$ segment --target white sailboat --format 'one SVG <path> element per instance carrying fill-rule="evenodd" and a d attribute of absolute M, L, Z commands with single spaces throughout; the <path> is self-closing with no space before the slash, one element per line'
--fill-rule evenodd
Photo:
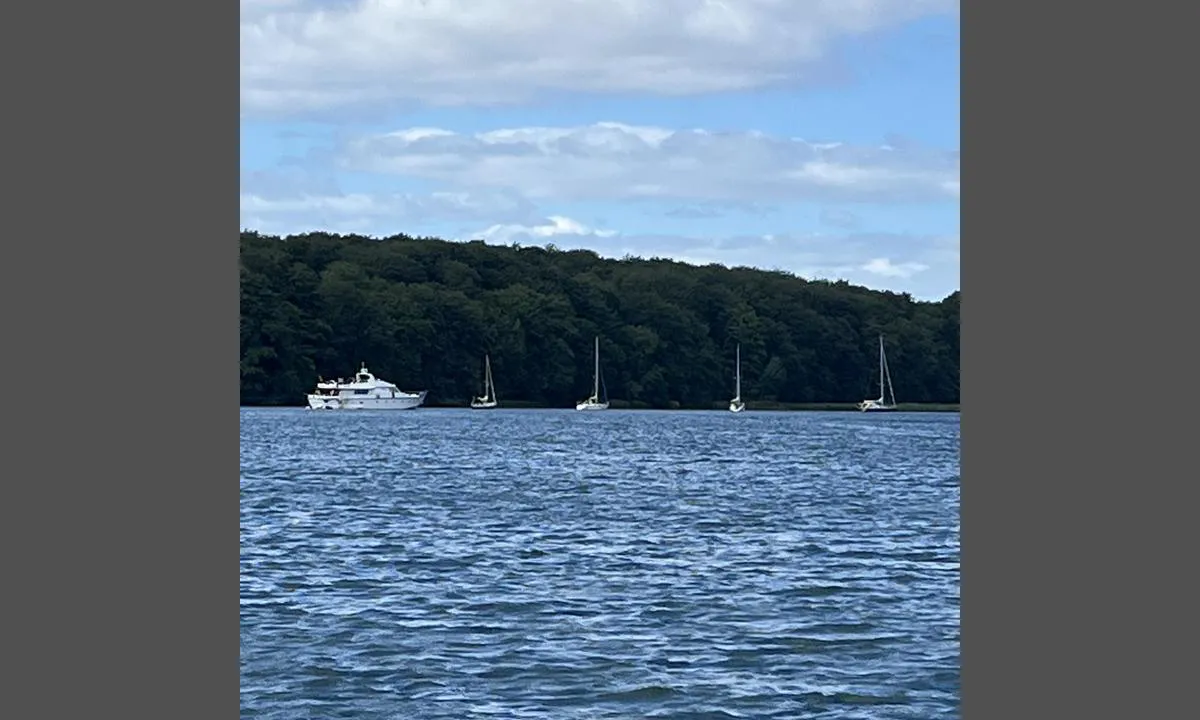
<path fill-rule="evenodd" d="M 879 338 L 880 388 L 880 395 L 878 399 L 866 399 L 859 403 L 858 408 L 864 412 L 872 412 L 891 411 L 896 409 L 897 405 L 887 363 L 882 333 Z M 890 403 L 885 403 L 885 396 L 890 397 Z"/>
<path fill-rule="evenodd" d="M 742 399 L 741 394 L 740 352 L 740 343 L 738 343 L 736 353 L 736 384 L 735 397 L 729 402 L 729 411 L 735 413 L 741 413 L 745 408 L 745 404 Z"/>
<path fill-rule="evenodd" d="M 497 407 L 498 402 L 496 397 L 489 356 L 485 353 L 484 393 L 483 395 L 472 399 L 470 405 L 471 409 L 489 409 Z"/>
<path fill-rule="evenodd" d="M 576 403 L 576 411 L 605 410 L 609 408 L 607 396 L 606 387 L 604 393 L 604 399 L 601 401 L 601 390 L 602 380 L 600 370 L 598 335 L 595 339 L 594 354 L 593 392 L 591 396 L 585 400 Z"/>

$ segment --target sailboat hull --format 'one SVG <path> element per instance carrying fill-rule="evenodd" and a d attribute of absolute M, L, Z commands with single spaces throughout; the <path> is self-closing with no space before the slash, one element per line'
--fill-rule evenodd
<path fill-rule="evenodd" d="M 739 413 L 744 411 L 745 407 L 744 403 L 736 401 L 730 403 L 728 410 L 733 413 Z"/>
<path fill-rule="evenodd" d="M 470 405 L 471 409 L 491 409 L 497 407 L 498 402 L 494 401 L 487 401 L 481 402 L 477 401 L 473 401 Z"/>
<path fill-rule="evenodd" d="M 878 401 L 871 400 L 873 401 L 865 401 L 858 406 L 861 412 L 888 412 L 896 410 L 895 406 L 884 405 Z"/>
<path fill-rule="evenodd" d="M 610 405 L 606 402 L 601 403 L 599 402 L 588 402 L 587 401 L 578 403 L 574 408 L 578 411 L 590 411 L 607 410 Z"/>

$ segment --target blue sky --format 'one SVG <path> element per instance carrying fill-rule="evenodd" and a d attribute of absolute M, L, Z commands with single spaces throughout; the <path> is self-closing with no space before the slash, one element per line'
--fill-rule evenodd
<path fill-rule="evenodd" d="M 959 2 L 940 0 L 242 0 L 241 217 L 243 228 L 279 234 L 317 230 L 385 236 L 397 233 L 594 249 L 604 255 L 667 256 L 687 261 L 786 269 L 805 277 L 843 278 L 859 284 L 937 300 L 959 288 Z"/>

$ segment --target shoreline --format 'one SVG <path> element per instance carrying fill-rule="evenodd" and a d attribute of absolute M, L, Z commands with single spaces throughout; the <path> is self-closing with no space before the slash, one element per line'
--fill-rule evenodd
<path fill-rule="evenodd" d="M 765 402 L 747 402 L 746 411 L 757 412 L 861 412 L 855 403 L 777 403 Z M 610 401 L 610 410 L 676 412 L 727 411 L 727 405 L 722 403 L 707 407 L 686 406 L 668 407 L 653 407 L 645 404 Z M 961 413 L 960 403 L 899 403 L 893 412 L 912 413 Z M 502 402 L 495 410 L 574 410 L 573 406 L 552 406 L 520 401 Z M 434 409 L 470 409 L 468 404 L 426 403 L 413 410 Z M 239 405 L 243 409 L 276 408 L 288 408 L 303 409 L 308 406 L 301 404 L 283 405 Z"/>

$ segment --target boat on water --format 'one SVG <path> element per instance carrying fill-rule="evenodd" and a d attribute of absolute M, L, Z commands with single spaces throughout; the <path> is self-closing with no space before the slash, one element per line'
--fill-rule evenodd
<path fill-rule="evenodd" d="M 594 354 L 593 391 L 590 397 L 576 404 L 576 411 L 586 411 L 607 410 L 609 405 L 606 388 L 603 383 L 600 367 L 598 335 L 595 339 Z M 603 388 L 603 400 L 602 397 L 602 386 Z"/>
<path fill-rule="evenodd" d="M 339 379 L 332 381 L 319 380 L 315 392 L 307 394 L 308 408 L 314 410 L 407 410 L 416 408 L 423 404 L 428 391 L 409 392 L 400 390 L 396 385 L 376 377 L 363 365 L 351 380 Z"/>
<path fill-rule="evenodd" d="M 883 336 L 879 336 L 879 372 L 880 396 L 876 399 L 865 399 L 859 403 L 858 408 L 863 412 L 875 412 L 894 411 L 897 406 L 885 353 Z M 885 396 L 890 398 L 890 403 L 885 402 Z"/>
<path fill-rule="evenodd" d="M 735 395 L 729 404 L 729 411 L 735 413 L 739 413 L 745 410 L 745 404 L 741 396 L 740 348 L 740 343 L 738 343 L 736 353 L 736 381 Z"/>
<path fill-rule="evenodd" d="M 473 409 L 489 409 L 497 407 L 498 403 L 496 396 L 489 356 L 485 354 L 484 391 L 484 395 L 471 399 L 470 406 Z"/>

